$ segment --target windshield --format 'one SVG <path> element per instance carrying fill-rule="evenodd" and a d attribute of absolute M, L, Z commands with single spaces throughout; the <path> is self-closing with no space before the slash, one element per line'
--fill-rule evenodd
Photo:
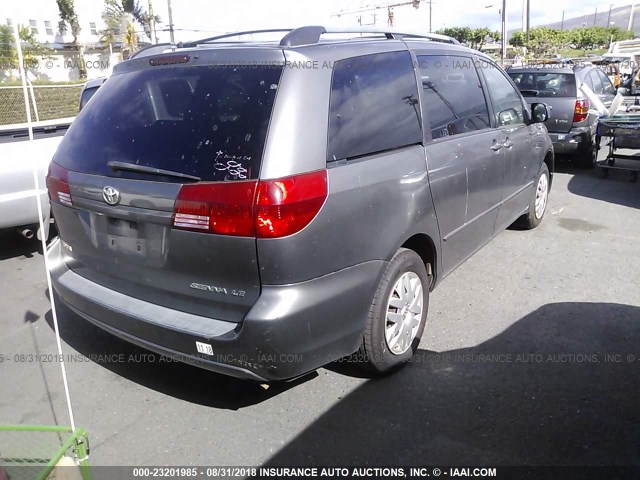
<path fill-rule="evenodd" d="M 112 161 L 182 173 L 209 181 L 250 179 L 258 176 L 266 134 L 281 73 L 283 67 L 265 66 L 250 68 L 227 66 L 198 66 L 149 69 L 113 76 L 98 90 L 79 115 L 60 146 L 54 160 L 70 170 L 86 173 L 144 179 L 148 179 L 148 173 L 123 169 L 113 169 L 107 165 Z M 174 177 L 166 177 L 163 181 L 180 181 Z"/>
<path fill-rule="evenodd" d="M 575 76 L 572 74 L 568 74 L 544 71 L 546 72 L 514 72 L 508 73 L 518 88 L 524 96 L 551 97 L 576 97 L 577 93 Z"/>

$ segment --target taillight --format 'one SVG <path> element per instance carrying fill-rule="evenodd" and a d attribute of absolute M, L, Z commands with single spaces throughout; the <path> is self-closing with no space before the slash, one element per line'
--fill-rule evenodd
<path fill-rule="evenodd" d="M 179 229 L 236 236 L 254 236 L 258 238 L 274 238 L 288 236 L 301 230 L 311 222 L 323 205 L 328 193 L 326 169 L 315 172 L 272 180 L 254 181 L 242 181 L 188 184 L 181 187 L 174 207 L 173 226 Z"/>
<path fill-rule="evenodd" d="M 588 115 L 588 112 L 590 108 L 590 102 L 587 100 L 577 100 L 575 103 L 574 115 L 573 122 L 581 122 L 587 119 Z"/>
<path fill-rule="evenodd" d="M 257 182 L 253 181 L 244 181 L 188 184 L 181 187 L 175 204 L 174 211 L 173 226 L 181 229 L 236 236 L 254 236 L 253 207 Z"/>
<path fill-rule="evenodd" d="M 49 168 L 46 181 L 50 199 L 54 202 L 62 205 L 72 207 L 73 205 L 68 180 L 68 170 L 56 163 L 50 162 Z"/>
<path fill-rule="evenodd" d="M 256 234 L 258 238 L 271 238 L 282 237 L 296 233 L 306 227 L 317 214 L 325 201 L 328 191 L 326 169 L 314 172 L 275 180 L 266 180 L 259 183 L 256 201 L 255 222 Z"/>

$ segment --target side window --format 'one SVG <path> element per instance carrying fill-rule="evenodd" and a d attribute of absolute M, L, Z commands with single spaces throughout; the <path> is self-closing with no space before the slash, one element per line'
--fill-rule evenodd
<path fill-rule="evenodd" d="M 424 114 L 430 123 L 433 139 L 489 128 L 491 123 L 487 104 L 479 77 L 471 58 L 452 56 L 418 56 L 423 93 L 422 97 Z"/>
<path fill-rule="evenodd" d="M 603 71 L 599 70 L 597 72 L 602 82 L 604 95 L 605 94 L 610 95 L 614 95 L 616 94 L 616 90 L 608 76 L 607 76 Z"/>
<path fill-rule="evenodd" d="M 332 82 L 330 104 L 328 160 L 347 159 L 400 147 L 422 143 L 422 133 L 417 86 L 410 52 L 392 52 L 345 59 L 335 63 Z"/>
<path fill-rule="evenodd" d="M 602 82 L 600 78 L 597 74 L 597 70 L 593 70 L 589 73 L 589 77 L 590 77 L 593 84 L 593 89 L 594 93 L 599 95 L 604 94 L 604 88 L 602 84 Z"/>
<path fill-rule="evenodd" d="M 595 87 L 592 79 L 590 75 L 586 75 L 584 78 L 584 82 L 593 92 L 595 89 Z M 577 86 L 580 87 L 580 85 Z"/>
<path fill-rule="evenodd" d="M 95 94 L 99 87 L 97 86 L 95 87 L 87 88 L 82 91 L 80 100 L 79 105 L 79 110 L 82 110 L 87 103 L 92 97 Z"/>
<path fill-rule="evenodd" d="M 524 106 L 520 95 L 500 69 L 494 64 L 484 61 L 480 61 L 482 69 L 493 104 L 495 112 L 497 124 L 500 126 L 525 123 L 525 115 Z"/>

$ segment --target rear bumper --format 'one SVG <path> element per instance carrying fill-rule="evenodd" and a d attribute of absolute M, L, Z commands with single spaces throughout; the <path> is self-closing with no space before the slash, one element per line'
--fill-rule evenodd
<path fill-rule="evenodd" d="M 143 301 L 96 284 L 75 273 L 66 266 L 60 240 L 49 248 L 48 255 L 54 289 L 65 305 L 92 323 L 130 342 L 160 354 L 216 372 L 242 378 L 264 381 L 286 380 L 301 375 L 357 350 L 364 330 L 369 306 L 385 263 L 381 261 L 368 262 L 299 284 L 280 286 L 263 286 L 261 295 L 242 323 L 228 322 L 185 313 Z M 198 353 L 195 342 L 211 345 L 212 354 Z"/>
<path fill-rule="evenodd" d="M 563 133 L 548 132 L 551 140 L 556 154 L 573 154 L 588 147 L 595 132 L 591 127 L 579 127 L 571 129 L 569 132 Z"/>

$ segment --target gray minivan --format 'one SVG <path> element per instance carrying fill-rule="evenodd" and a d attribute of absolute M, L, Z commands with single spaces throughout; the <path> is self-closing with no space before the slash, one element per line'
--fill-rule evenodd
<path fill-rule="evenodd" d="M 218 372 L 261 381 L 290 379 L 350 354 L 376 372 L 390 372 L 412 358 L 427 322 L 429 292 L 447 275 L 493 237 L 516 221 L 524 228 L 535 228 L 544 217 L 553 169 L 553 149 L 544 124 L 547 114 L 545 105 L 528 106 L 507 75 L 486 56 L 445 37 L 362 32 L 357 36 L 328 39 L 324 27 L 303 27 L 288 32 L 279 42 L 229 42 L 226 37 L 210 39 L 118 64 L 67 132 L 50 166 L 48 186 L 61 238 L 50 249 L 53 284 L 60 299 L 73 311 L 107 331 L 150 350 Z"/>
<path fill-rule="evenodd" d="M 596 131 L 598 122 L 598 116 L 591 107 L 590 102 L 579 88 L 585 83 L 603 103 L 606 107 L 610 106 L 616 94 L 616 90 L 610 80 L 601 68 L 591 65 L 580 65 L 570 66 L 550 64 L 521 67 L 509 68 L 508 73 L 525 98 L 531 103 L 544 102 L 549 108 L 549 118 L 545 123 L 550 134 L 556 154 L 571 155 L 578 165 L 591 169 L 596 166 L 598 148 Z"/>

